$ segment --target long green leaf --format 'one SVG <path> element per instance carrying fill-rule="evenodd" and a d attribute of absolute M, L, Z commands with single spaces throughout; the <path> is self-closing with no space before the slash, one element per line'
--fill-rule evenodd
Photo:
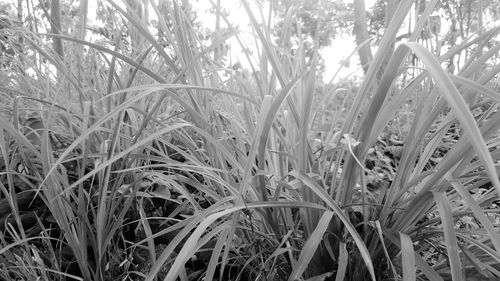
<path fill-rule="evenodd" d="M 432 192 L 438 208 L 444 232 L 446 249 L 450 265 L 452 277 L 454 281 L 463 281 L 461 262 L 460 261 L 460 256 L 458 250 L 458 241 L 456 236 L 454 227 L 454 223 L 448 199 L 445 193 L 433 191 Z"/>
<path fill-rule="evenodd" d="M 134 27 L 138 29 L 143 36 L 148 40 L 148 42 L 152 44 L 158 52 L 165 60 L 171 69 L 177 74 L 181 71 L 179 69 L 175 63 L 165 51 L 163 47 L 160 44 L 149 31 L 146 27 L 145 27 L 137 20 L 136 16 L 131 13 L 129 13 L 124 10 L 117 4 L 112 0 L 108 0 L 109 3 L 124 16 L 131 22 Z"/>
<path fill-rule="evenodd" d="M 423 62 L 434 81 L 440 89 L 442 94 L 450 105 L 456 116 L 465 130 L 476 152 L 483 163 L 486 171 L 489 176 L 499 195 L 500 195 L 500 181 L 495 166 L 494 162 L 483 137 L 468 106 L 449 76 L 441 67 L 439 63 L 422 45 L 412 42 L 402 43 L 401 47 L 406 46 L 412 50 Z"/>
<path fill-rule="evenodd" d="M 446 177 L 447 181 L 449 182 L 465 201 L 467 205 L 472 211 L 475 217 L 480 221 L 482 225 L 486 230 L 498 254 L 500 255 L 500 237 L 497 230 L 494 227 L 492 223 L 481 208 L 474 199 L 469 193 L 466 188 L 450 175 L 448 174 Z"/>
<path fill-rule="evenodd" d="M 348 265 L 348 253 L 346 248 L 346 244 L 344 242 L 340 242 L 339 249 L 338 267 L 336 275 L 335 281 L 343 281 L 345 277 L 346 270 Z"/>
<path fill-rule="evenodd" d="M 413 244 L 410 237 L 406 234 L 400 233 L 401 245 L 402 258 L 403 276 L 403 281 L 415 281 L 416 279 L 415 256 L 415 252 L 413 248 Z"/>
<path fill-rule="evenodd" d="M 376 281 L 373 265 L 368 249 L 348 217 L 345 214 L 335 201 L 331 198 L 324 188 L 320 187 L 316 182 L 306 175 L 299 171 L 295 170 L 291 172 L 290 171 L 290 175 L 300 180 L 318 196 L 322 201 L 330 207 L 335 214 L 340 218 L 344 225 L 355 241 L 356 245 L 357 246 L 366 265 L 373 281 Z"/>
<path fill-rule="evenodd" d="M 311 261 L 318 247 L 321 242 L 327 228 L 334 214 L 332 211 L 325 211 L 321 217 L 315 229 L 311 234 L 307 240 L 299 256 L 299 258 L 293 269 L 293 270 L 288 279 L 289 281 L 293 281 L 299 279 L 302 275 Z"/>
<path fill-rule="evenodd" d="M 413 250 L 414 256 L 414 258 L 416 266 L 425 276 L 427 278 L 431 281 L 443 281 L 443 278 L 425 261 L 423 259 L 418 252 L 414 251 Z M 384 237 L 388 238 L 393 244 L 401 248 L 401 239 L 395 235 L 399 232 L 394 232 L 382 226 L 382 230 L 384 234 Z"/>

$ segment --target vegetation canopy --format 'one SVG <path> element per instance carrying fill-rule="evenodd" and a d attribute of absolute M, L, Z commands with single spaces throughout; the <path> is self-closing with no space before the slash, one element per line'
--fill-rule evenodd
<path fill-rule="evenodd" d="M 225 1 L 151 0 L 95 1 L 79 0 L 23 1 L 0 3 L 0 280 L 221 280 L 329 280 L 333 281 L 386 280 L 500 280 L 499 196 L 500 126 L 499 6 L 495 1 L 449 0 L 379 0 L 369 7 L 363 0 L 345 1 L 307 0 L 301 1 L 257 0 Z M 356 47 L 342 62 L 328 60 L 327 52 L 336 50 L 337 39 L 351 37 Z M 232 21 L 235 14 L 247 24 Z"/>

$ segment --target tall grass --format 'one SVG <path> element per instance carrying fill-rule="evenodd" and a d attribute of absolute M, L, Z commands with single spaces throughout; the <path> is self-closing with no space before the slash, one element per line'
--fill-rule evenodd
<path fill-rule="evenodd" d="M 150 2 L 158 20 L 155 33 L 138 8 L 121 6 L 110 0 L 109 7 L 128 25 L 130 37 L 119 32 L 113 39 L 85 40 L 85 19 L 77 36 L 38 33 L 25 27 L 13 27 L 8 31 L 23 37 L 28 51 L 19 50 L 8 69 L 9 84 L 1 88 L 5 113 L 0 118 L 0 145 L 3 168 L 1 176 L 0 280 L 91 280 L 480 280 L 500 278 L 500 242 L 497 205 L 500 188 L 497 169 L 500 95 L 491 86 L 500 69 L 490 65 L 499 49 L 488 44 L 498 36 L 498 27 L 475 35 L 437 57 L 417 41 L 438 1 L 431 1 L 411 32 L 411 38 L 393 48 L 397 34 L 415 1 L 401 0 L 362 82 L 350 90 L 323 85 L 318 74 L 319 49 L 313 46 L 313 57 L 307 57 L 303 40 L 292 51 L 286 47 L 294 24 L 294 9 L 288 11 L 280 38 L 272 38 L 271 21 L 246 0 L 240 1 L 253 30 L 256 48 L 244 64 L 254 71 L 226 68 L 219 52 L 228 38 L 235 37 L 243 50 L 248 46 L 236 31 L 217 32 L 208 44 L 198 36 L 188 1 Z M 446 71 L 442 62 L 472 53 L 456 74 Z M 60 58 L 51 48 L 50 39 L 63 39 L 68 57 Z M 217 18 L 232 27 L 219 4 L 213 4 Z M 403 126 L 393 127 L 401 122 L 404 108 L 411 111 Z M 410 65 L 412 54 L 420 64 L 418 68 Z"/>

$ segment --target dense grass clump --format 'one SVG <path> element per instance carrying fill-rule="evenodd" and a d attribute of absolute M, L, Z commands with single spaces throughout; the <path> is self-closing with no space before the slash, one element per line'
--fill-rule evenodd
<path fill-rule="evenodd" d="M 141 1 L 126 1 L 119 5 L 111 1 L 100 6 L 105 29 L 86 24 L 87 2 L 82 0 L 75 17 L 49 32 L 47 27 L 58 22 L 34 13 L 43 7 L 30 3 L 23 23 L 12 20 L 1 25 L 2 41 L 0 137 L 0 280 L 455 280 L 496 280 L 500 278 L 500 245 L 498 208 L 500 185 L 498 174 L 500 123 L 497 56 L 499 27 L 480 31 L 442 53 L 425 48 L 420 36 L 427 29 L 436 1 L 426 4 L 406 41 L 395 43 L 402 25 L 416 1 L 400 0 L 371 60 L 362 78 L 326 84 L 321 79 L 319 47 L 301 37 L 300 31 L 291 47 L 289 34 L 294 32 L 296 8 L 290 7 L 280 25 L 279 39 L 271 29 L 274 18 L 262 16 L 252 2 L 240 1 L 253 29 L 254 49 L 250 49 L 217 4 L 213 4 L 218 30 L 205 37 L 188 1 L 151 1 L 149 10 Z M 243 64 L 232 64 L 224 52 L 228 39 L 236 39 L 248 60 Z M 443 65 L 460 57 L 460 70 L 452 70 Z M 155 12 L 155 21 L 150 21 L 146 10 Z"/>

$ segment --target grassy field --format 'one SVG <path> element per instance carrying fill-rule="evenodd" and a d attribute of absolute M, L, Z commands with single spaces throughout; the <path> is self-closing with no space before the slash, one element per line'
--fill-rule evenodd
<path fill-rule="evenodd" d="M 249 17 L 256 48 L 250 50 L 215 3 L 215 17 L 228 28 L 203 37 L 186 1 L 160 1 L 151 5 L 157 19 L 154 24 L 145 20 L 144 11 L 110 2 L 100 13 L 108 18 L 107 29 L 90 28 L 85 21 L 86 10 L 81 8 L 72 20 L 65 19 L 63 33 L 48 32 L 47 21 L 27 5 L 25 23 L 1 22 L 2 48 L 0 82 L 0 280 L 333 280 L 338 281 L 379 280 L 500 280 L 499 193 L 500 134 L 498 42 L 500 27 L 484 28 L 446 50 L 431 50 L 420 38 L 438 1 L 429 2 L 407 39 L 396 43 L 397 34 L 416 0 L 401 0 L 365 74 L 357 80 L 343 80 L 335 84 L 322 83 L 318 47 L 300 40 L 292 49 L 287 41 L 293 28 L 293 8 L 284 19 L 280 38 L 274 38 L 269 20 L 251 3 L 241 0 L 241 8 Z M 246 55 L 245 67 L 228 62 L 224 52 L 229 38 L 237 39 Z M 457 60 L 461 63 L 453 70 L 446 66 Z"/>

